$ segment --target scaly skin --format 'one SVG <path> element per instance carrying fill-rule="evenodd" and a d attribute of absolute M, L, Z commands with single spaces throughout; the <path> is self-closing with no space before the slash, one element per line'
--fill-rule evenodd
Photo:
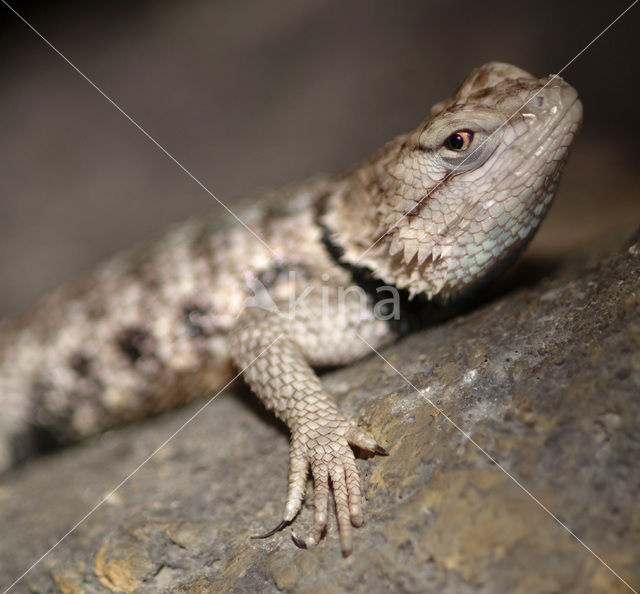
<path fill-rule="evenodd" d="M 207 220 L 186 221 L 156 243 L 115 257 L 78 282 L 64 286 L 0 328 L 0 470 L 32 452 L 43 430 L 62 444 L 212 392 L 228 378 L 233 362 L 266 406 L 286 422 L 291 431 L 289 490 L 282 525 L 292 522 L 301 507 L 309 468 L 314 478 L 315 516 L 312 534 L 296 541 L 305 547 L 317 543 L 326 528 L 330 487 L 334 493 L 343 555 L 352 551 L 352 527 L 363 523 L 362 495 L 352 445 L 374 453 L 385 453 L 375 440 L 344 418 L 311 368 L 348 363 L 396 338 L 402 322 L 390 321 L 380 301 L 392 294 L 375 293 L 375 281 L 432 298 L 451 299 L 487 279 L 521 251 L 534 234 L 548 208 L 583 113 L 575 91 L 558 78 L 537 79 L 512 65 L 491 62 L 473 71 L 453 97 L 436 105 L 419 128 L 396 139 L 344 176 L 322 177 L 272 193 L 241 217 L 265 243 L 240 226 L 217 226 Z"/>

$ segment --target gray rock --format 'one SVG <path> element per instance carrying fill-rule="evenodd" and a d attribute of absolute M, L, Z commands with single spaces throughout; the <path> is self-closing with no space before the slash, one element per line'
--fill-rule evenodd
<path fill-rule="evenodd" d="M 248 538 L 279 523 L 286 490 L 288 443 L 286 433 L 241 385 L 216 397 L 35 460 L 3 477 L 0 483 L 0 583 L 9 585 L 44 555 L 13 590 L 43 592 L 277 592 L 600 592 L 627 591 L 613 570 L 636 589 L 640 584 L 640 441 L 640 242 L 609 256 L 585 257 L 566 262 L 550 279 L 535 279 L 532 285 L 513 289 L 465 314 L 412 335 L 381 352 L 389 363 L 374 355 L 356 365 L 323 376 L 345 412 L 389 446 L 390 456 L 359 461 L 367 499 L 365 527 L 356 531 L 355 552 L 342 559 L 334 520 L 319 547 L 307 552 L 295 547 L 287 529 L 266 541 Z M 310 501 L 295 522 L 295 531 L 304 532 L 313 520 Z"/>

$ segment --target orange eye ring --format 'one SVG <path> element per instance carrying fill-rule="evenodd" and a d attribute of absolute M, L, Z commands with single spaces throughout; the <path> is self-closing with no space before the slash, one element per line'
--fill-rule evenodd
<path fill-rule="evenodd" d="M 460 152 L 468 149 L 472 142 L 475 134 L 469 130 L 460 130 L 453 133 L 445 139 L 444 146 L 448 149 L 456 152 Z"/>

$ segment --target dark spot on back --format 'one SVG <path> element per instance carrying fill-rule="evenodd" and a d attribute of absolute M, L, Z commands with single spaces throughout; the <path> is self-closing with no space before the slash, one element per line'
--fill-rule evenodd
<path fill-rule="evenodd" d="M 69 365 L 78 376 L 82 377 L 86 377 L 90 375 L 91 367 L 91 359 L 85 355 L 78 352 L 71 355 L 69 359 Z"/>
<path fill-rule="evenodd" d="M 155 344 L 155 340 L 151 334 L 144 329 L 132 327 L 132 328 L 123 329 L 116 337 L 116 344 L 120 351 L 129 359 L 131 363 L 136 363 L 140 358 L 153 355 Z"/>
<path fill-rule="evenodd" d="M 183 314 L 185 323 L 190 336 L 194 338 L 204 337 L 205 338 L 210 336 L 214 333 L 215 329 L 211 319 L 211 308 L 193 303 L 183 306 Z"/>

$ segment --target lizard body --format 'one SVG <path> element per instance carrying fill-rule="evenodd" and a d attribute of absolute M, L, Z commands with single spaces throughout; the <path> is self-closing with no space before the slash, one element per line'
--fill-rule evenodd
<path fill-rule="evenodd" d="M 313 476 L 315 511 L 313 531 L 301 544 L 316 544 L 326 526 L 330 487 L 334 493 L 343 554 L 352 550 L 352 527 L 363 523 L 360 481 L 351 445 L 375 453 L 385 453 L 374 439 L 344 418 L 312 369 L 348 363 L 395 339 L 401 330 L 396 309 L 388 316 L 377 291 L 384 283 L 413 295 L 448 300 L 466 292 L 513 259 L 527 244 L 546 213 L 583 114 L 575 90 L 556 76 L 538 79 L 511 65 L 491 62 L 473 71 L 452 98 L 437 104 L 418 128 L 393 140 L 366 161 L 344 175 L 318 178 L 269 194 L 241 217 L 255 235 L 242 226 L 222 226 L 208 219 L 194 219 L 177 226 L 154 244 L 117 255 L 81 280 L 65 285 L 19 316 L 0 324 L 0 471 L 31 452 L 42 429 L 64 444 L 212 392 L 229 378 L 234 363 L 263 402 L 287 423 L 291 431 L 289 491 L 282 524 L 291 522 L 301 507 L 309 468 Z"/>

